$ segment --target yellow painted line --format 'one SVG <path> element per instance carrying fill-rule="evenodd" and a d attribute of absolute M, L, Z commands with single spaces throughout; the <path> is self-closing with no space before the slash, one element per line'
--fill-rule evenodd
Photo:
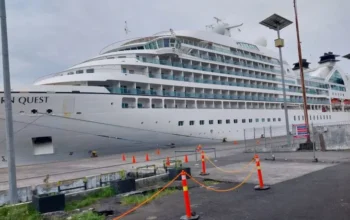
<path fill-rule="evenodd" d="M 183 186 L 183 191 L 188 191 L 188 187 L 187 186 Z"/>
<path fill-rule="evenodd" d="M 257 169 L 260 170 L 262 168 L 259 166 L 257 166 Z"/>

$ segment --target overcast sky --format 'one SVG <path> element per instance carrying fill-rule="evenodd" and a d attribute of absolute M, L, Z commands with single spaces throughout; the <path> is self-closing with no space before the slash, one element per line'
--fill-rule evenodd
<path fill-rule="evenodd" d="M 7 14 L 11 77 L 13 85 L 32 83 L 38 77 L 61 71 L 71 66 L 98 54 L 101 49 L 110 43 L 128 38 L 152 35 L 157 32 L 173 29 L 178 30 L 186 29 L 205 30 L 205 25 L 215 23 L 213 16 L 221 18 L 228 23 L 236 24 L 243 23 L 242 32 L 232 31 L 232 37 L 243 41 L 252 42 L 261 37 L 266 37 L 269 48 L 278 51 L 273 46 L 273 40 L 277 37 L 275 32 L 259 25 L 260 21 L 274 13 L 279 14 L 295 22 L 294 15 L 293 0 L 179 0 L 175 1 L 165 0 L 6 0 Z M 350 52 L 350 21 L 349 17 L 350 5 L 350 0 L 298 0 L 298 7 L 303 56 L 312 62 L 313 68 L 317 63 L 321 54 L 330 51 L 343 56 Z M 285 60 L 291 63 L 297 62 L 297 51 L 295 23 L 280 32 L 285 41 L 286 46 L 283 50 Z M 350 72 L 350 61 L 340 58 L 340 65 L 346 72 Z M 126 36 L 124 32 L 124 20 L 127 20 L 131 32 Z"/>

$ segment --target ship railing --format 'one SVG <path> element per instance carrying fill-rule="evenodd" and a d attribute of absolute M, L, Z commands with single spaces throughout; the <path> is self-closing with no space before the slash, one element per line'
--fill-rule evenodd
<path fill-rule="evenodd" d="M 263 59 L 256 56 L 255 57 L 248 54 L 246 54 L 239 52 L 233 51 L 229 49 L 220 48 L 213 46 L 209 46 L 207 45 L 205 46 L 193 41 L 182 41 L 183 44 L 187 44 L 189 45 L 198 47 L 215 51 L 232 55 L 243 57 L 259 61 L 261 61 L 272 64 L 279 64 L 278 62 L 271 60 L 267 59 Z"/>
<path fill-rule="evenodd" d="M 212 72 L 221 73 L 232 75 L 243 76 L 251 78 L 254 78 L 268 80 L 279 82 L 283 81 L 274 77 L 270 77 L 258 75 L 255 75 L 247 73 L 231 71 L 229 71 L 221 69 L 213 68 L 201 67 L 197 65 L 184 64 L 176 62 L 164 61 L 163 60 L 146 58 L 146 59 L 141 60 L 141 59 L 138 60 L 145 62 L 156 64 L 166 65 L 171 66 L 184 68 L 198 70 L 208 71 Z M 295 84 L 295 81 L 291 80 L 285 80 L 285 82 L 291 84 Z"/>
<path fill-rule="evenodd" d="M 161 78 L 163 79 L 172 80 L 183 81 L 201 83 L 209 84 L 224 85 L 234 86 L 250 88 L 255 88 L 271 90 L 279 91 L 283 91 L 283 88 L 277 87 L 259 85 L 247 83 L 240 83 L 225 81 L 218 80 L 202 79 L 193 78 L 191 77 L 173 76 L 165 74 L 161 74 Z M 306 93 L 308 94 L 312 94 L 327 95 L 327 93 L 321 93 L 314 90 L 307 90 Z M 286 88 L 286 91 L 289 92 L 298 93 L 302 93 L 302 91 L 301 90 Z M 153 74 L 149 74 L 150 79 L 151 78 L 158 78 L 157 75 Z"/>
<path fill-rule="evenodd" d="M 242 62 L 235 62 L 227 61 L 225 62 L 220 59 L 218 59 L 215 57 L 209 57 L 209 59 L 205 56 L 201 56 L 197 55 L 199 56 L 194 56 L 196 57 L 208 60 L 224 63 L 229 63 L 229 64 L 241 66 L 253 69 L 260 70 L 267 72 L 280 73 L 281 71 L 273 69 L 274 68 L 265 68 L 254 65 L 248 65 Z M 197 65 L 193 66 L 193 65 L 177 63 L 171 63 L 171 62 L 167 60 L 163 60 L 146 58 L 147 59 L 139 59 L 140 61 L 157 64 L 173 66 L 186 68 L 195 69 L 201 70 L 202 68 Z M 216 72 L 215 70 L 217 69 L 214 69 L 215 73 Z"/>

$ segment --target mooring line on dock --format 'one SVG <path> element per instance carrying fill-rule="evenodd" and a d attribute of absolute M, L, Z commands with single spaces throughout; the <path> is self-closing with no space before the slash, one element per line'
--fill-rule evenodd
<path fill-rule="evenodd" d="M 237 189 L 247 182 L 251 177 L 254 171 L 254 168 L 253 168 L 248 175 L 244 178 L 242 182 L 235 186 L 231 188 L 227 189 L 215 189 L 211 187 L 207 186 L 194 178 L 194 177 L 187 173 L 186 174 L 190 179 L 199 185 L 208 190 L 216 192 L 228 192 L 233 191 Z"/>
<path fill-rule="evenodd" d="M 252 164 L 255 160 L 253 159 L 248 163 L 245 165 L 239 170 L 230 170 L 232 171 L 226 170 L 221 168 L 214 164 L 216 163 L 212 162 L 212 160 L 210 160 L 210 159 L 205 153 L 205 159 L 217 169 L 225 173 L 229 173 L 233 174 L 236 173 L 240 173 L 242 172 Z"/>

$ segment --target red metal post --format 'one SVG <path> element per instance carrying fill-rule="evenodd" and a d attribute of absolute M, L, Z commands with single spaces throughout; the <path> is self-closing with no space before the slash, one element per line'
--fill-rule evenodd
<path fill-rule="evenodd" d="M 188 159 L 187 153 L 184 158 L 184 162 L 187 163 L 189 162 Z"/>
<path fill-rule="evenodd" d="M 204 152 L 203 150 L 201 154 L 202 162 L 202 173 L 201 171 L 200 175 L 208 175 L 208 173 L 206 173 L 206 169 L 205 156 Z"/>
<path fill-rule="evenodd" d="M 190 199 L 189 195 L 187 182 L 186 173 L 183 169 L 181 173 L 181 174 L 183 190 L 184 196 L 184 200 L 186 215 L 186 216 L 189 220 L 191 218 L 191 214 Z"/>
<path fill-rule="evenodd" d="M 170 166 L 170 159 L 171 158 L 167 157 L 166 162 L 166 166 Z"/>
<path fill-rule="evenodd" d="M 260 160 L 258 155 L 256 153 L 255 158 L 256 164 L 258 177 L 259 181 L 259 184 L 260 188 L 264 188 L 264 185 L 262 175 L 260 164 Z"/>
<path fill-rule="evenodd" d="M 202 173 L 205 174 L 206 172 L 206 171 L 205 156 L 203 150 L 201 154 L 202 158 Z"/>

